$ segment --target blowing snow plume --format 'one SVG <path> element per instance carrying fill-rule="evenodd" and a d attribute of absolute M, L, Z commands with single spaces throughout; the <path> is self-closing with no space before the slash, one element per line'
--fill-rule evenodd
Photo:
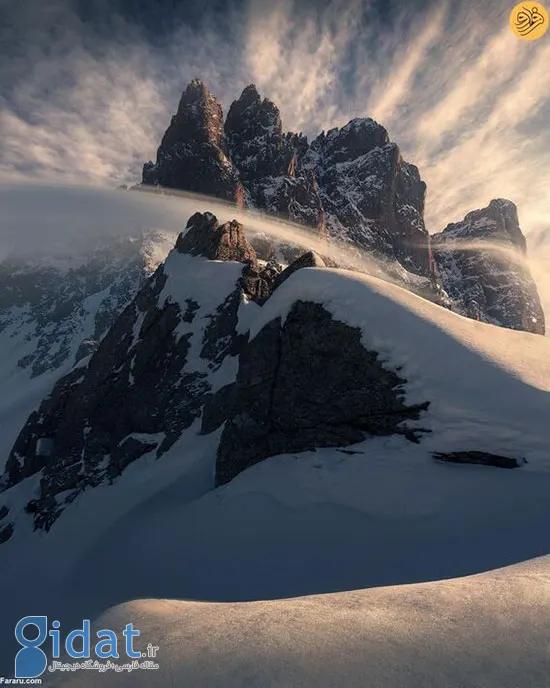
<path fill-rule="evenodd" d="M 183 230 L 190 216 L 197 212 L 214 212 L 222 222 L 235 219 L 243 224 L 247 233 L 266 236 L 275 241 L 313 250 L 342 264 L 369 273 L 384 274 L 380 265 L 371 259 L 367 253 L 355 247 L 332 244 L 320 238 L 308 228 L 258 213 L 244 210 L 215 198 L 172 190 L 165 194 L 128 192 L 92 187 L 23 183 L 10 184 L 0 192 L 0 201 L 3 211 L 0 221 L 0 257 L 15 257 L 47 263 L 59 258 L 64 259 L 69 265 L 84 257 L 89 249 L 113 240 L 135 237 L 148 230 L 158 230 L 168 233 L 167 244 Z M 166 256 L 159 254 L 161 260 Z"/>

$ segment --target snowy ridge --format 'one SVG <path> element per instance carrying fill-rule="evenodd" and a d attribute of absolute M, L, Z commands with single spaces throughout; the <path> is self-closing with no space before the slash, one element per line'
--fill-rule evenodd
<path fill-rule="evenodd" d="M 475 322 L 436 306 L 397 286 L 358 274 L 334 270 L 309 269 L 297 272 L 279 288 L 260 312 L 251 329 L 251 339 L 271 320 L 285 315 L 297 299 L 320 303 L 338 320 L 361 329 L 365 348 L 379 352 L 391 367 L 401 370 L 407 380 L 407 398 L 413 403 L 431 399 L 431 408 L 427 415 L 433 434 L 421 443 L 427 449 L 439 444 L 445 445 L 445 451 L 461 448 L 476 448 L 497 453 L 517 453 L 530 461 L 527 469 L 549 471 L 550 465 L 547 449 L 546 419 L 550 406 L 550 341 L 528 333 L 502 331 L 494 326 Z"/>
<path fill-rule="evenodd" d="M 548 392 L 550 388 L 550 344 L 547 339 L 475 322 L 436 306 L 394 285 L 354 273 L 329 269 L 301 269 L 283 284 L 262 308 L 242 301 L 237 331 L 250 331 L 251 340 L 274 318 L 284 318 L 296 300 L 320 303 L 338 320 L 362 329 L 364 347 L 379 352 L 387 367 L 399 371 L 406 379 L 407 402 L 414 403 L 430 400 L 430 408 L 419 423 L 431 431 L 415 449 L 401 437 L 366 441 L 366 446 L 383 447 L 387 461 L 394 456 L 414 470 L 431 461 L 431 452 L 473 449 L 522 457 L 528 461 L 521 471 L 549 472 L 550 466 L 547 451 Z M 213 285 L 210 296 L 205 292 L 201 307 L 194 310 L 196 316 L 190 323 L 182 322 L 176 334 L 189 340 L 185 374 L 208 380 L 208 389 L 214 391 L 235 379 L 237 358 L 225 357 L 221 366 L 208 361 L 201 349 L 210 318 L 230 291 L 240 270 L 239 264 L 204 260 L 172 252 L 166 270 L 176 278 L 169 280 L 170 290 L 161 292 L 158 303 L 177 303 L 185 309 L 193 295 L 198 276 L 208 277 L 206 284 Z M 297 488 L 291 503 L 298 505 L 311 490 L 308 480 L 311 463 L 305 454 L 296 465 L 269 459 L 239 476 L 228 488 L 240 492 L 255 476 L 271 486 L 268 491 L 282 501 Z M 358 476 L 369 469 L 369 460 L 362 456 L 339 460 L 340 489 L 331 489 L 332 499 L 358 505 L 346 485 L 362 483 Z M 138 339 L 124 357 L 128 362 L 118 371 L 123 376 L 126 366 L 132 370 L 128 394 L 132 395 L 134 358 L 140 346 Z M 301 465 L 305 474 L 289 479 L 287 471 L 293 472 Z M 137 426 L 131 436 L 145 438 Z M 169 458 L 177 448 L 164 450 Z M 215 270 L 218 278 L 214 280 L 208 273 Z M 329 457 L 332 450 L 318 450 Z M 221 278 L 225 269 L 227 284 Z M 118 480 L 124 485 L 125 473 Z M 203 441 L 196 437 L 197 447 Z M 9 500 L 9 491 L 2 496 Z"/>
<path fill-rule="evenodd" d="M 407 400 L 428 399 L 432 402 L 421 423 L 432 431 L 415 446 L 401 436 L 372 438 L 341 451 L 338 447 L 268 458 L 214 491 L 214 463 L 219 431 L 204 436 L 195 421 L 157 462 L 153 451 L 133 462 L 115 481 L 84 492 L 70 504 L 45 537 L 33 532 L 21 507 L 38 485 L 34 475 L 1 495 L 16 520 L 15 534 L 1 548 L 14 564 L 2 571 L 2 606 L 10 636 L 2 640 L 10 658 L 12 626 L 29 604 L 38 604 L 65 624 L 85 613 L 107 627 L 134 620 L 144 640 L 160 646 L 159 671 L 112 678 L 112 685 L 198 685 L 212 687 L 252 685 L 365 686 L 375 681 L 391 688 L 415 682 L 440 686 L 477 685 L 495 688 L 540 684 L 548 669 L 548 558 L 471 578 L 455 578 L 527 560 L 550 551 L 547 529 L 550 462 L 547 453 L 547 420 L 550 409 L 550 344 L 546 338 L 475 322 L 439 307 L 387 282 L 338 269 L 300 269 L 284 282 L 263 306 L 241 302 L 238 328 L 255 338 L 273 318 L 285 318 L 295 300 L 322 304 L 335 318 L 361 330 L 364 345 L 381 353 L 386 365 L 405 376 Z M 186 304 L 197 284 L 191 265 L 212 282 L 210 271 L 225 268 L 226 289 L 237 266 L 172 253 L 165 268 L 173 279 L 158 302 Z M 475 466 L 444 466 L 433 461 L 430 452 L 459 448 L 517 453 L 529 461 L 515 472 Z M 46 685 L 94 685 L 92 675 L 84 671 L 76 677 L 52 676 Z M 49 590 L 48 604 L 29 579 L 39 562 Z M 213 289 L 204 306 L 220 302 Z M 138 441 L 149 441 L 150 433 L 131 434 Z M 201 332 L 206 321 L 201 316 L 195 323 Z"/>

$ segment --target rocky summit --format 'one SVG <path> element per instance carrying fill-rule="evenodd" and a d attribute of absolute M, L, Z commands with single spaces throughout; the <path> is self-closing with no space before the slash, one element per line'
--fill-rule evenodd
<path fill-rule="evenodd" d="M 429 276 L 431 272 L 428 238 L 423 219 L 426 186 L 420 178 L 417 168 L 403 161 L 398 146 L 390 141 L 385 128 L 371 119 L 355 119 L 344 127 L 321 133 L 310 145 L 304 135 L 283 131 L 279 109 L 271 100 L 261 98 L 254 84 L 247 86 L 238 99 L 231 104 L 223 128 L 221 107 L 203 83 L 195 79 L 185 90 L 177 112 L 163 138 L 155 163 L 149 162 L 143 167 L 143 184 L 207 193 L 276 215 L 313 228 L 322 236 L 328 236 L 366 250 L 389 265 L 418 275 Z M 195 173 L 199 147 L 203 162 L 199 175 Z M 219 173 L 223 155 L 223 176 Z"/>
<path fill-rule="evenodd" d="M 463 221 L 450 224 L 440 233 L 432 236 L 432 246 L 437 268 L 439 282 L 451 298 L 454 309 L 468 317 L 513 329 L 545 334 L 545 319 L 537 289 L 526 259 L 526 240 L 520 229 L 516 205 L 507 200 L 495 199 L 485 208 L 468 213 Z"/>
<path fill-rule="evenodd" d="M 300 133 L 284 132 L 279 108 L 269 99 L 261 97 L 255 85 L 248 85 L 230 107 L 224 122 L 221 105 L 199 79 L 190 82 L 158 150 L 157 161 L 145 164 L 141 184 L 204 193 L 290 220 L 312 229 L 320 237 L 369 254 L 369 259 L 381 265 L 384 273 L 416 293 L 474 319 L 540 334 L 544 333 L 544 320 L 536 285 L 521 259 L 527 251 L 514 206 L 510 201 L 494 200 L 486 209 L 470 213 L 462 222 L 453 224 L 431 238 L 424 224 L 426 186 L 417 167 L 403 159 L 397 144 L 391 141 L 385 128 L 371 118 L 355 118 L 344 126 L 321 133 L 310 142 Z M 456 247 L 479 239 L 505 244 L 520 255 L 519 262 L 513 255 Z M 257 236 L 250 239 L 261 259 L 273 258 L 273 240 Z M 281 259 L 289 263 L 299 258 L 304 251 L 280 242 L 277 246 Z"/>
<path fill-rule="evenodd" d="M 181 98 L 177 112 L 173 117 L 158 149 L 156 163 L 149 162 L 143 168 L 143 184 L 180 189 L 213 195 L 240 205 L 244 202 L 243 189 L 237 172 L 225 152 L 222 115 L 221 106 L 203 83 L 196 79 L 188 85 Z"/>

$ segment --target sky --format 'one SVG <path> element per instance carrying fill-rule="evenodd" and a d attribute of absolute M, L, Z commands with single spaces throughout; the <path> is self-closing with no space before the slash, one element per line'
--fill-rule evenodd
<path fill-rule="evenodd" d="M 140 180 L 142 164 L 153 157 L 188 80 L 202 78 L 226 109 L 248 83 L 255 83 L 262 94 L 280 107 L 285 130 L 302 131 L 310 137 L 355 117 L 371 116 L 386 127 L 405 159 L 417 165 L 428 186 L 425 222 L 432 233 L 499 196 L 516 202 L 522 227 L 532 238 L 550 226 L 550 33 L 533 42 L 516 39 L 507 22 L 515 0 L 385 0 L 15 0 L 0 0 L 0 182 L 33 179 L 114 186 Z"/>

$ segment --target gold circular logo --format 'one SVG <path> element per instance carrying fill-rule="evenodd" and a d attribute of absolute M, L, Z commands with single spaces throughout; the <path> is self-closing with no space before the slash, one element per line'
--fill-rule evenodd
<path fill-rule="evenodd" d="M 542 37 L 547 31 L 549 26 L 549 20 L 548 13 L 544 6 L 537 2 L 523 2 L 514 7 L 509 18 L 511 29 L 517 37 L 527 40 L 535 40 Z"/>

